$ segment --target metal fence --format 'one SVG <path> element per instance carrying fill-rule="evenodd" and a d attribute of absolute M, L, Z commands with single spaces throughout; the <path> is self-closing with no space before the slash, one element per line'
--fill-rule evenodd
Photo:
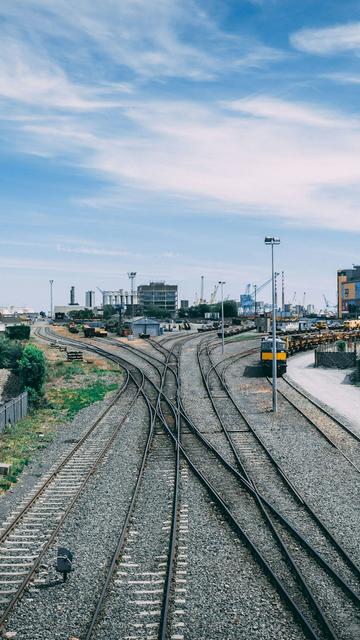
<path fill-rule="evenodd" d="M 0 433 L 2 433 L 6 426 L 15 424 L 16 423 L 27 415 L 28 411 L 28 393 L 24 392 L 17 397 L 0 407 Z"/>

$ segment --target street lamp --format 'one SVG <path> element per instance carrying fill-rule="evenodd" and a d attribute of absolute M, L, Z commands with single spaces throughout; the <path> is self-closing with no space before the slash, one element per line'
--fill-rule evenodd
<path fill-rule="evenodd" d="M 276 311 L 275 288 L 274 258 L 274 245 L 280 245 L 280 239 L 276 237 L 271 237 L 267 236 L 265 239 L 265 245 L 271 245 L 272 265 L 272 344 L 272 402 L 273 412 L 276 413 L 277 411 L 277 365 L 276 358 L 277 354 L 276 343 Z"/>
<path fill-rule="evenodd" d="M 49 279 L 50 289 L 50 314 L 51 320 L 53 317 L 53 285 L 54 281 L 52 278 L 50 281 Z"/>
<path fill-rule="evenodd" d="M 218 283 L 221 287 L 221 308 L 222 328 L 222 354 L 224 354 L 224 312 L 223 293 L 223 285 L 227 284 L 226 283 L 225 281 L 219 281 Z"/>

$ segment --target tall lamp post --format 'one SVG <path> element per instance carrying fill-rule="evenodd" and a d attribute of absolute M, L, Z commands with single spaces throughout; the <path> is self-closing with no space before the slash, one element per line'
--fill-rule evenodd
<path fill-rule="evenodd" d="M 224 354 L 224 310 L 223 291 L 223 285 L 227 284 L 226 283 L 225 281 L 219 281 L 218 283 L 221 287 L 221 308 L 222 328 L 222 354 Z"/>
<path fill-rule="evenodd" d="M 272 267 L 272 404 L 273 412 L 276 413 L 277 411 L 277 363 L 276 358 L 277 354 L 276 343 L 276 307 L 275 284 L 274 259 L 274 245 L 280 245 L 280 239 L 276 237 L 265 237 L 265 245 L 271 245 Z"/>
<path fill-rule="evenodd" d="M 53 285 L 54 281 L 52 278 L 50 281 L 49 279 L 50 289 L 50 314 L 51 320 L 53 317 Z"/>

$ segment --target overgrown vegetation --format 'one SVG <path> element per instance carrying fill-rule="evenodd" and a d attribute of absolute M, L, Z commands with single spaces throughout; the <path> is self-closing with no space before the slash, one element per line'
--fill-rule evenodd
<path fill-rule="evenodd" d="M 6 326 L 6 330 L 5 331 L 6 337 L 12 340 L 14 339 L 19 340 L 28 340 L 30 337 L 30 326 L 22 324 L 17 325 L 10 325 Z"/>
<path fill-rule="evenodd" d="M 46 367 L 45 358 L 43 352 L 33 344 L 28 344 L 24 349 L 21 357 L 18 362 L 18 370 L 23 388 L 28 392 L 29 399 L 32 406 L 39 406 L 44 396 L 43 386 L 45 381 L 46 371 Z"/>
<path fill-rule="evenodd" d="M 98 382 L 87 387 L 75 389 L 67 389 L 65 394 L 63 389 L 53 389 L 48 394 L 48 401 L 51 407 L 57 411 L 62 413 L 69 420 L 73 418 L 80 410 L 93 403 L 104 399 L 105 396 L 108 392 L 116 390 L 119 384 L 113 383 L 107 385 L 101 382 Z"/>
<path fill-rule="evenodd" d="M 0 461 L 12 464 L 12 474 L 7 476 L 0 476 L 0 491 L 7 489 L 16 481 L 18 475 L 31 460 L 36 450 L 48 446 L 55 434 L 57 426 L 74 418 L 79 411 L 93 403 L 103 399 L 108 392 L 116 390 L 119 386 L 119 369 L 103 369 L 94 363 L 55 361 L 46 364 L 43 352 L 31 343 L 24 348 L 20 344 L 0 339 L 0 367 L 16 361 L 16 355 L 20 355 L 18 364 L 14 364 L 14 368 L 21 377 L 37 405 L 26 418 L 15 425 L 8 427 L 0 437 Z"/>
<path fill-rule="evenodd" d="M 18 372 L 18 362 L 22 356 L 23 350 L 23 346 L 20 342 L 11 340 L 6 338 L 0 338 L 0 369 L 4 368 L 9 369 L 15 374 L 19 373 Z"/>

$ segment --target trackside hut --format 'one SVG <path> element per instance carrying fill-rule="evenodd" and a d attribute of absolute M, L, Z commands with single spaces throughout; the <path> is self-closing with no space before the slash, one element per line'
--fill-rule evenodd
<path fill-rule="evenodd" d="M 144 317 L 136 319 L 132 324 L 133 332 L 134 337 L 138 337 L 142 334 L 149 335 L 152 337 L 160 336 L 160 322 L 155 319 Z"/>

